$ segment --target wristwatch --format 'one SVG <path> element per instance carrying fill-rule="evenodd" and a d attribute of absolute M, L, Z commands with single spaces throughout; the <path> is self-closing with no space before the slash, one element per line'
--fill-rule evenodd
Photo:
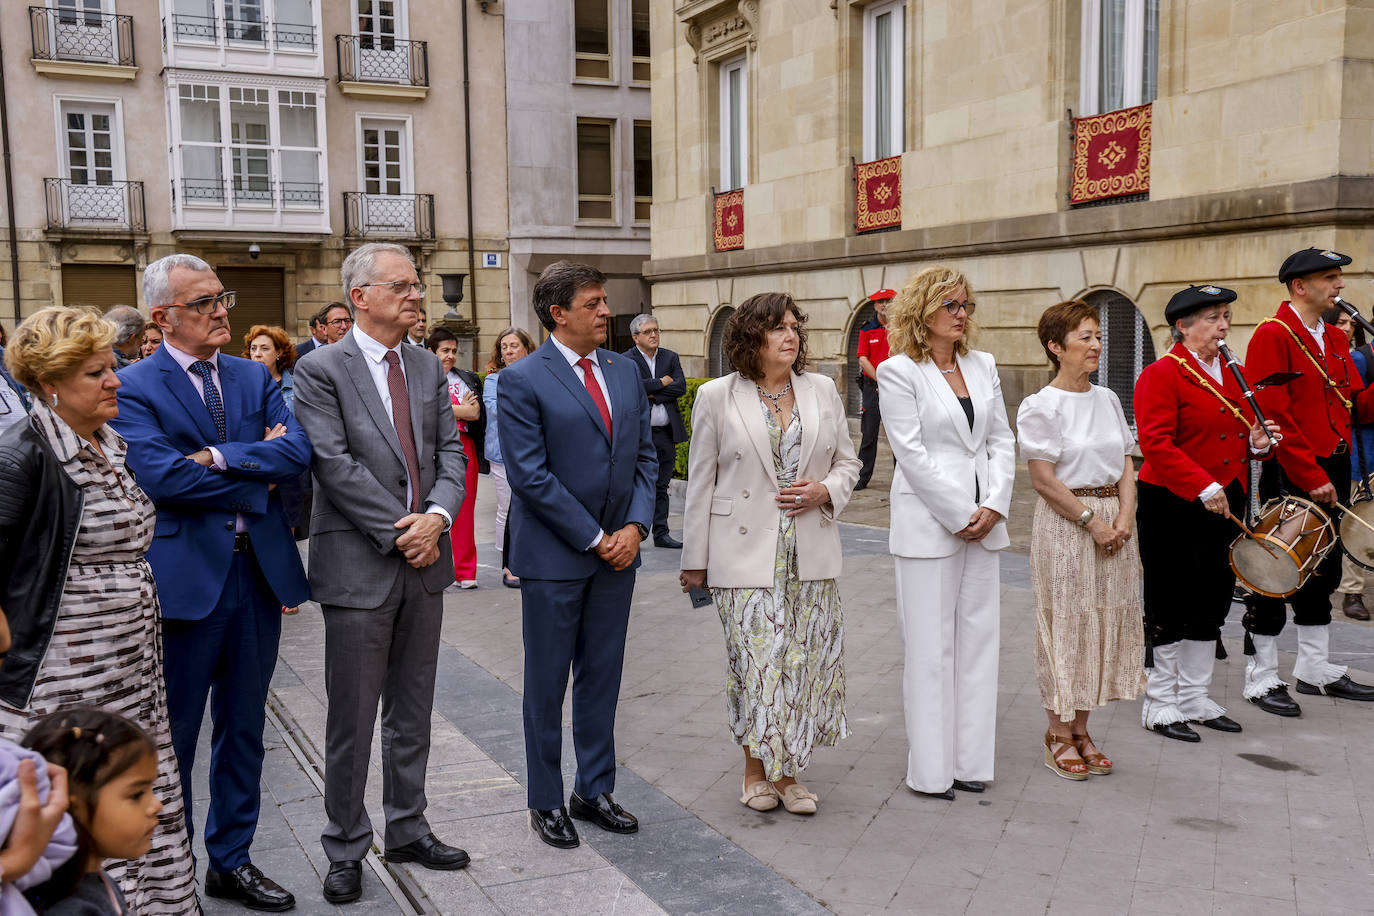
<path fill-rule="evenodd" d="M 1085 528 L 1095 516 L 1094 510 L 1087 507 L 1077 520 L 1078 525 Z"/>
<path fill-rule="evenodd" d="M 639 534 L 641 541 L 642 542 L 647 540 L 650 533 L 648 528 L 640 522 L 633 522 Z"/>

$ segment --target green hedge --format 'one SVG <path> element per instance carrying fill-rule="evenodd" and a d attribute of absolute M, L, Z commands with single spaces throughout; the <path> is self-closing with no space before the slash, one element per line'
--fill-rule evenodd
<path fill-rule="evenodd" d="M 678 444 L 674 469 L 674 478 L 686 480 L 688 468 L 688 453 L 692 427 L 691 418 L 694 401 L 697 389 L 711 378 L 686 378 L 686 394 L 679 399 L 678 404 L 681 413 L 688 433 L 688 440 Z"/>

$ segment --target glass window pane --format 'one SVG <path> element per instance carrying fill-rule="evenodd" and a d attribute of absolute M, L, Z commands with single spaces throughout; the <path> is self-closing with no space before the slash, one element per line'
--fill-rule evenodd
<path fill-rule="evenodd" d="M 636 197 L 652 197 L 652 181 L 653 177 L 652 162 L 651 127 L 646 122 L 635 122 L 633 130 L 634 183 L 634 193 Z"/>
<path fill-rule="evenodd" d="M 873 97 L 874 101 L 875 145 L 875 159 L 885 158 L 893 154 L 891 139 L 891 112 L 893 87 L 891 83 L 893 14 L 889 11 L 876 17 L 874 23 L 875 53 L 874 70 L 875 76 Z"/>
<path fill-rule="evenodd" d="M 609 31 L 609 0 L 574 0 L 574 21 L 575 51 L 581 53 L 608 54 L 610 50 Z"/>
<path fill-rule="evenodd" d="M 650 27 L 649 0 L 632 0 L 631 9 L 631 29 L 632 55 L 636 57 L 648 57 L 650 53 Z"/>
<path fill-rule="evenodd" d="M 1142 87 L 1141 102 L 1145 103 L 1153 101 L 1157 94 L 1158 63 L 1159 0 L 1144 0 L 1144 43 L 1142 65 Z"/>
<path fill-rule="evenodd" d="M 577 127 L 578 169 L 578 191 L 580 195 L 609 195 L 613 194 L 611 147 L 612 128 L 611 124 L 579 121 Z"/>
<path fill-rule="evenodd" d="M 217 100 L 205 100 L 182 97 L 180 101 L 181 131 L 183 140 L 210 142 L 219 142 L 221 137 L 220 129 L 219 105 Z"/>
<path fill-rule="evenodd" d="M 1098 112 L 1116 111 L 1123 107 L 1124 91 L 1124 41 L 1126 0 L 1101 0 L 1101 18 L 1099 38 L 1100 57 L 1099 62 L 1099 89 Z"/>
<path fill-rule="evenodd" d="M 220 149 L 213 147 L 191 146 L 182 146 L 182 170 L 184 178 L 193 179 L 212 179 L 217 180 L 221 178 L 220 163 Z"/>
<path fill-rule="evenodd" d="M 743 67 L 737 66 L 728 70 L 728 116 L 727 127 L 730 139 L 727 189 L 732 189 L 741 185 L 742 167 L 742 125 L 740 108 L 742 100 L 742 85 Z"/>
<path fill-rule="evenodd" d="M 318 145 L 316 129 L 316 111 L 314 107 L 283 106 L 278 109 L 282 146 L 314 147 Z"/>
<path fill-rule="evenodd" d="M 575 74 L 577 78 L 592 79 L 610 79 L 610 64 L 609 59 L 591 59 L 580 57 L 575 61 Z"/>
<path fill-rule="evenodd" d="M 637 60 L 632 63 L 632 80 L 636 82 L 649 82 L 651 78 L 651 65 L 646 61 L 639 61 Z"/>
<path fill-rule="evenodd" d="M 310 0 L 276 0 L 275 7 L 275 18 L 278 23 L 286 23 L 300 25 L 308 25 L 312 23 Z"/>

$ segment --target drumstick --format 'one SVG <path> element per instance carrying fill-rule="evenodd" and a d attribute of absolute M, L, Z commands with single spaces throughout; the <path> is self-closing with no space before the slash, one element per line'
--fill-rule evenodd
<path fill-rule="evenodd" d="M 1224 511 L 1224 515 L 1238 526 L 1246 536 L 1260 545 L 1262 549 L 1272 557 L 1277 558 L 1279 555 L 1267 544 L 1263 538 L 1256 538 L 1251 530 L 1239 519 L 1234 516 L 1227 507 Z"/>
<path fill-rule="evenodd" d="M 1342 510 L 1348 516 L 1354 519 L 1371 531 L 1374 531 L 1374 525 L 1364 519 L 1357 514 L 1350 508 L 1337 502 L 1333 505 Z"/>

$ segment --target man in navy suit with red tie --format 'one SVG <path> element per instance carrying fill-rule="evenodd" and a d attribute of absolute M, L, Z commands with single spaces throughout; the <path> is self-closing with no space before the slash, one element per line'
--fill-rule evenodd
<path fill-rule="evenodd" d="M 531 827 L 541 840 L 560 849 L 580 845 L 568 814 L 616 833 L 635 833 L 639 824 L 612 798 L 615 778 L 614 727 L 629 611 L 641 543 L 648 535 L 654 507 L 657 460 L 650 429 L 650 411 L 638 369 L 630 359 L 598 347 L 606 338 L 607 307 L 604 275 L 590 266 L 563 261 L 545 268 L 533 290 L 534 309 L 551 336 L 534 354 L 502 370 L 498 397 L 501 447 L 512 492 L 510 570 L 521 579 L 525 655 L 523 704 Z M 565 807 L 561 768 L 562 702 L 572 668 L 573 736 L 578 766 L 569 807 Z"/>

